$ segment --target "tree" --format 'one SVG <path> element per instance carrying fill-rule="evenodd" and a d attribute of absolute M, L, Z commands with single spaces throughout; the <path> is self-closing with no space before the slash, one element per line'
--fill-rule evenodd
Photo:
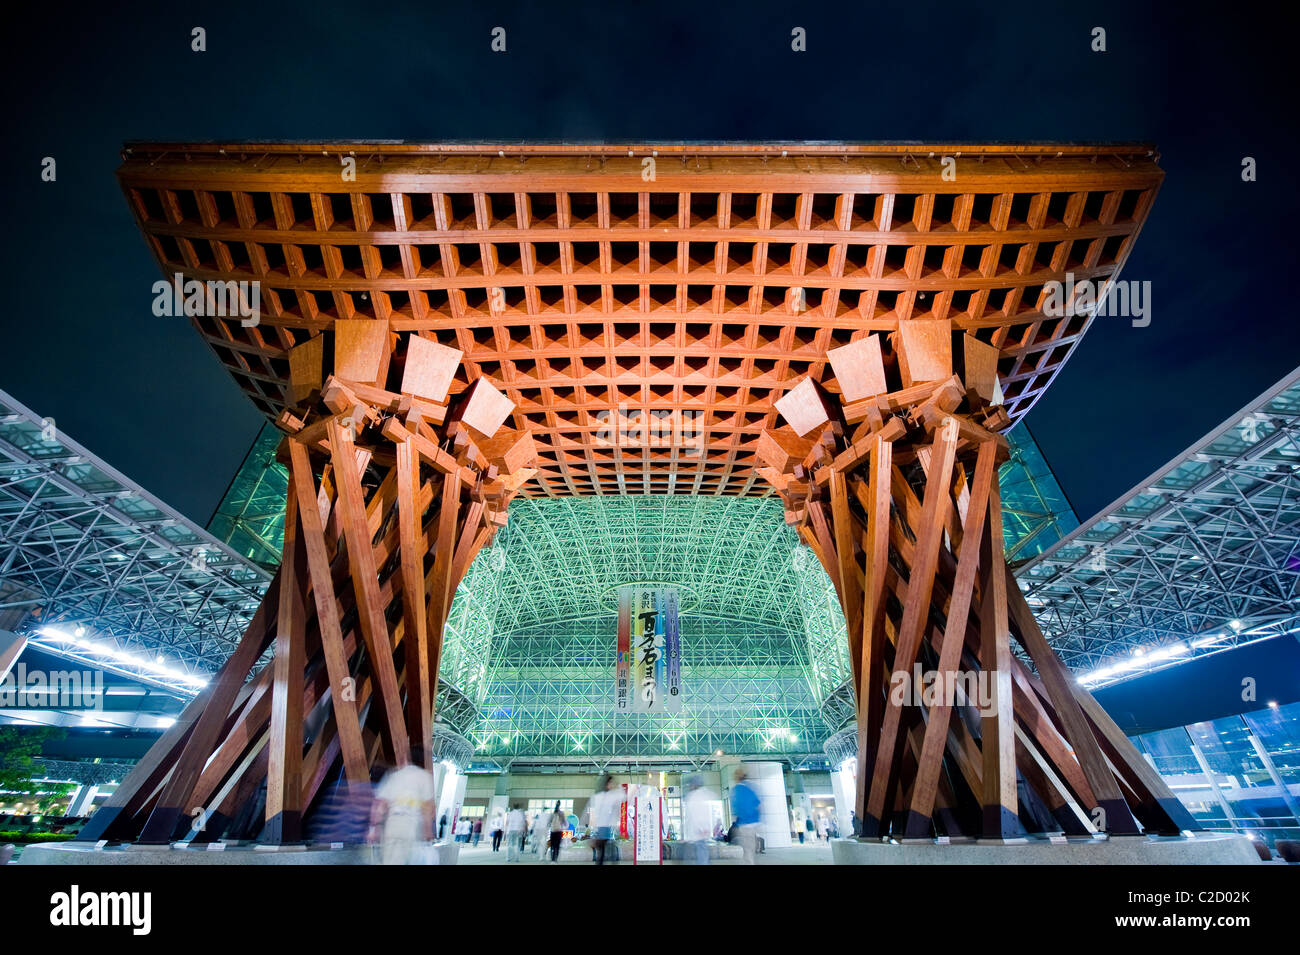
<path fill-rule="evenodd" d="M 41 753 L 46 741 L 61 739 L 67 734 L 61 729 L 44 727 L 34 728 L 11 726 L 0 726 L 0 790 L 29 794 L 40 788 L 31 778 L 39 770 L 33 759 Z"/>

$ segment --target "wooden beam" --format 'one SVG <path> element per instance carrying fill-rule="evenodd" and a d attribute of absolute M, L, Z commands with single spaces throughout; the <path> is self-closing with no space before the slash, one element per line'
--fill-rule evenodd
<path fill-rule="evenodd" d="M 296 494 L 289 493 L 286 501 L 284 542 L 282 550 L 282 572 L 284 583 L 281 587 L 274 652 L 266 808 L 266 842 L 290 843 L 299 841 L 302 835 L 301 764 L 304 743 L 303 728 L 303 687 L 305 666 L 306 624 L 305 596 L 308 588 L 306 554 L 302 542 Z"/>
<path fill-rule="evenodd" d="M 1009 611 L 1019 633 L 1019 638 L 1035 665 L 1063 730 L 1097 799 L 1097 807 L 1089 807 L 1091 812 L 1101 809 L 1099 828 L 1116 835 L 1139 834 L 1139 826 L 1127 804 L 1073 692 L 1071 678 L 1043 635 L 1009 568 L 1006 573 Z"/>
<path fill-rule="evenodd" d="M 949 717 L 955 700 L 947 699 L 945 693 L 955 690 L 959 664 L 965 639 L 984 531 L 991 485 L 996 477 L 996 445 L 986 441 L 979 449 L 962 538 L 955 580 L 951 593 L 946 623 L 938 650 L 938 673 L 941 683 L 940 699 L 929 711 L 905 832 L 906 837 L 917 838 L 928 834 L 941 766 L 948 738 Z M 991 704 L 989 700 L 977 699 L 976 705 L 982 708 Z M 1001 527 L 989 526 L 991 533 L 1001 535 Z"/>
<path fill-rule="evenodd" d="M 886 663 L 884 655 L 886 620 L 886 582 L 891 572 L 889 565 L 889 544 L 893 445 L 879 434 L 869 452 L 869 467 L 863 504 L 868 519 L 863 546 L 865 561 L 865 588 L 862 619 L 848 623 L 850 627 L 861 627 L 860 660 L 857 667 L 857 695 L 858 767 L 855 809 L 859 824 L 866 816 L 868 783 L 873 775 L 880 731 L 883 721 Z"/>
<path fill-rule="evenodd" d="M 980 664 L 990 695 L 981 718 L 984 786 L 982 796 L 983 833 L 986 838 L 998 839 L 1010 837 L 1019 831 L 1010 639 L 1006 591 L 1008 579 L 1005 573 L 1000 490 L 995 481 L 988 496 L 988 521 L 981 540 Z"/>
<path fill-rule="evenodd" d="M 916 529 L 916 553 L 908 578 L 907 598 L 900 626 L 891 679 L 891 687 L 899 680 L 910 680 L 910 670 L 917 657 L 928 615 L 944 525 L 951 507 L 951 478 L 958 435 L 957 423 L 950 417 L 936 432 L 928 469 L 920 525 Z M 899 726 L 903 708 L 892 695 L 885 708 L 879 745 L 868 795 L 867 811 L 862 819 L 863 834 L 869 836 L 880 835 L 888 798 L 896 780 Z"/>
<path fill-rule="evenodd" d="M 380 599 L 377 570 L 371 533 L 350 432 L 331 419 L 329 441 L 352 584 L 356 594 L 358 616 L 371 668 L 377 683 L 376 701 L 385 750 L 393 765 L 404 766 L 410 762 L 410 746 L 402 711 L 393 658 L 393 644 L 388 631 L 383 604 Z"/>
<path fill-rule="evenodd" d="M 203 767 L 218 742 L 220 732 L 252 666 L 265 651 L 271 639 L 270 613 L 278 606 L 280 576 L 278 572 L 272 584 L 276 599 L 270 599 L 271 589 L 263 600 L 235 650 L 216 676 L 200 695 L 204 701 L 192 731 L 140 833 L 140 843 L 163 844 L 172 840 L 183 817 L 193 808 L 187 805 Z"/>
<path fill-rule="evenodd" d="M 291 459 L 290 481 L 297 501 L 323 652 L 329 674 L 331 698 L 347 779 L 354 783 L 369 782 L 369 769 L 365 757 L 356 702 L 356 682 L 349 669 L 339 618 L 339 614 L 315 483 L 306 449 L 299 441 L 291 440 L 289 444 Z"/>
<path fill-rule="evenodd" d="M 431 771 L 433 767 L 432 733 L 432 711 L 435 686 L 430 682 L 426 606 L 423 576 L 425 553 L 425 537 L 421 532 L 422 512 L 417 505 L 416 489 L 420 486 L 419 456 L 411 440 L 396 443 L 397 462 L 398 512 L 402 609 L 405 634 L 406 720 L 412 734 L 411 759 Z"/>

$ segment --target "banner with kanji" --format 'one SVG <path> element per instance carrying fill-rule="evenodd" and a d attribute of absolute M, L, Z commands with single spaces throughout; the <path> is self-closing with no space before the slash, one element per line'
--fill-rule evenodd
<path fill-rule="evenodd" d="M 678 595 L 675 588 L 640 585 L 627 585 L 619 589 L 619 609 L 616 677 L 616 709 L 621 712 L 679 712 L 681 705 L 681 645 L 678 612 Z"/>

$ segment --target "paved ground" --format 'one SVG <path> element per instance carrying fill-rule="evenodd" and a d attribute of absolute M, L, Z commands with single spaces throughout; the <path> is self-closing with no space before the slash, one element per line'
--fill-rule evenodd
<path fill-rule="evenodd" d="M 795 845 L 789 848 L 771 848 L 758 857 L 758 865 L 832 865 L 831 849 L 825 842 L 815 844 Z M 458 865 L 509 865 L 505 848 L 496 853 L 492 853 L 490 842 L 482 842 L 477 848 L 461 846 Z M 569 858 L 562 858 L 560 864 L 567 865 L 592 865 L 589 853 L 584 850 L 579 855 L 571 851 Z M 515 866 L 541 866 L 550 864 L 539 862 L 536 856 L 528 852 Z M 738 859 L 716 860 L 714 864 L 740 864 Z M 624 858 L 621 865 L 631 865 L 630 859 Z"/>

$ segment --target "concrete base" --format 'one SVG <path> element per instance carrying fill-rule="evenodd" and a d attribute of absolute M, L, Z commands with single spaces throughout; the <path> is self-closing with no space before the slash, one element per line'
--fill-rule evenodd
<path fill-rule="evenodd" d="M 378 863 L 378 847 L 363 845 L 332 849 L 327 846 L 259 847 L 249 845 L 229 846 L 222 850 L 213 850 L 203 846 L 174 847 L 166 846 L 112 846 L 99 849 L 88 843 L 33 844 L 24 848 L 16 864 L 23 865 L 345 865 L 369 865 Z M 441 865 L 456 865 L 460 846 L 452 843 L 436 845 Z"/>
<path fill-rule="evenodd" d="M 927 841 L 909 841 L 903 844 L 846 839 L 832 840 L 833 859 L 836 865 L 1188 865 L 1204 864 L 1215 865 L 1259 864 L 1260 859 L 1248 838 L 1235 834 L 1209 833 L 1184 837 L 1156 837 L 1076 838 L 1055 842 L 1040 838 L 1001 842 L 959 841 L 943 844 Z"/>

